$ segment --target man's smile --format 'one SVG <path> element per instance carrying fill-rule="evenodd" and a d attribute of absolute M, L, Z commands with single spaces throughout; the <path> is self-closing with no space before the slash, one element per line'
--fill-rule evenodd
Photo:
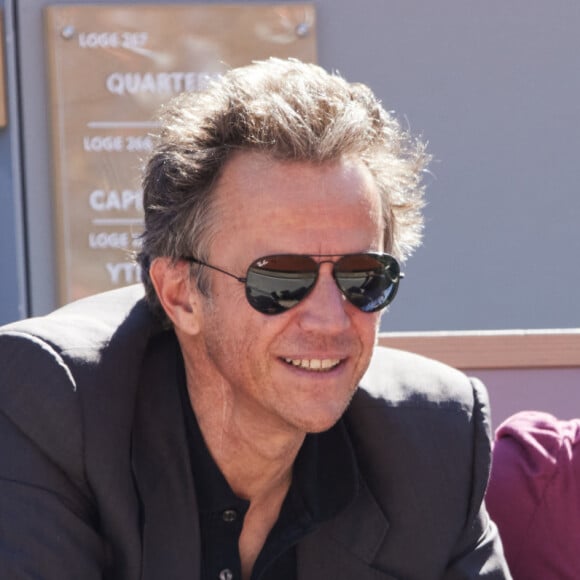
<path fill-rule="evenodd" d="M 291 365 L 303 369 L 319 372 L 323 372 L 331 370 L 336 367 L 341 363 L 341 359 L 332 358 L 326 359 L 297 359 L 285 358 L 282 360 Z"/>

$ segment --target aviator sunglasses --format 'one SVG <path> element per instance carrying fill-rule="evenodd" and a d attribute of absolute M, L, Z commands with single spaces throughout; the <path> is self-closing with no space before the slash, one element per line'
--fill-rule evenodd
<path fill-rule="evenodd" d="M 198 264 L 225 274 L 244 284 L 248 302 L 256 310 L 264 314 L 273 315 L 287 311 L 297 305 L 308 296 L 316 284 L 321 264 L 328 263 L 333 264 L 332 275 L 339 289 L 348 301 L 363 312 L 369 313 L 377 311 L 387 306 L 395 298 L 402 275 L 398 261 L 389 254 L 371 252 L 340 255 L 307 255 L 291 254 L 271 255 L 260 258 L 250 264 L 245 277 L 239 277 L 225 270 L 190 256 L 182 257 L 186 261 Z M 335 261 L 326 259 L 316 262 L 315 258 L 339 258 Z"/>

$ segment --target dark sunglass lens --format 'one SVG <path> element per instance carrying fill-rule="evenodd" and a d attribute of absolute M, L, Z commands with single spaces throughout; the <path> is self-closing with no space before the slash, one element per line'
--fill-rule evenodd
<path fill-rule="evenodd" d="M 249 303 L 257 310 L 265 314 L 277 314 L 285 311 L 295 306 L 310 292 L 317 278 L 317 263 L 308 256 L 292 255 L 280 255 L 261 258 L 252 263 L 247 271 L 246 293 Z"/>
<path fill-rule="evenodd" d="M 394 298 L 397 290 L 400 273 L 400 269 L 396 260 L 389 255 L 357 254 L 344 256 L 336 263 L 334 269 L 334 276 L 339 287 L 349 301 L 364 312 L 373 312 L 381 309 L 388 305 Z"/>

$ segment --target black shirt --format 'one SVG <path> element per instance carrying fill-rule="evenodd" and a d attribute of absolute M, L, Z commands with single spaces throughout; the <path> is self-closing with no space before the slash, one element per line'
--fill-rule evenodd
<path fill-rule="evenodd" d="M 337 515 L 354 499 L 358 489 L 358 470 L 353 450 L 344 424 L 341 419 L 334 427 L 324 433 L 308 435 L 295 461 L 291 486 L 281 508 L 278 520 L 273 527 L 254 565 L 251 580 L 296 580 L 296 543 L 323 522 Z M 241 570 L 238 543 L 243 524 L 250 502 L 235 495 L 208 450 L 189 401 L 184 372 L 180 384 L 194 482 L 199 508 L 202 549 L 201 580 L 241 580 Z"/>

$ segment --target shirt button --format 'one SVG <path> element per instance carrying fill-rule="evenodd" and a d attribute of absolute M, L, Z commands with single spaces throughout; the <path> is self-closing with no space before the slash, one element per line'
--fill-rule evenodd
<path fill-rule="evenodd" d="M 231 570 L 226 568 L 222 570 L 219 574 L 219 580 L 233 580 L 233 574 Z"/>
<path fill-rule="evenodd" d="M 226 509 L 222 514 L 222 518 L 224 522 L 229 523 L 234 522 L 237 518 L 237 513 L 235 510 L 231 509 Z"/>

